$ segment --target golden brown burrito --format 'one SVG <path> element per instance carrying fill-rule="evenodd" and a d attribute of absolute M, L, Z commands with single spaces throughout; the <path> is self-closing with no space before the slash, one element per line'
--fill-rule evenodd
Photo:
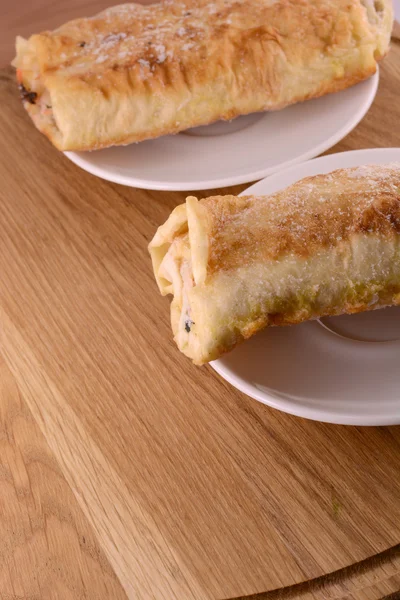
<path fill-rule="evenodd" d="M 400 303 L 400 163 L 384 166 L 368 166 L 336 171 L 330 174 L 307 178 L 273 195 L 261 197 L 216 196 L 200 200 L 190 197 L 173 211 L 165 224 L 160 227 L 149 246 L 156 279 L 162 295 L 173 294 L 171 309 L 172 330 L 179 349 L 198 365 L 217 358 L 234 347 L 239 342 L 267 326 L 293 324 L 323 316 L 365 311 Z"/>
<path fill-rule="evenodd" d="M 74 20 L 54 31 L 34 35 L 27 40 L 17 37 L 17 55 L 14 62 L 24 105 L 37 127 L 61 150 L 88 150 L 140 141 L 252 112 L 280 109 L 290 104 L 344 89 L 368 77 L 376 71 L 376 64 L 388 50 L 392 21 L 392 0 L 194 0 L 164 2 L 146 7 L 132 3 L 111 8 L 92 18 Z"/>

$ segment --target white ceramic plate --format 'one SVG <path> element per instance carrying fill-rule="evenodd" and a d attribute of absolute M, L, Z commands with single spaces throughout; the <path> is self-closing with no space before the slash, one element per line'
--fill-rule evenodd
<path fill-rule="evenodd" d="M 267 329 L 245 342 L 232 352 L 210 364 L 221 376 L 244 393 L 272 407 L 301 417 L 333 423 L 357 425 L 381 425 L 400 424 L 400 306 L 356 315 L 335 317 L 301 324 L 297 326 Z M 400 148 L 390 148 L 346 152 L 323 157 L 292 167 L 259 182 L 246 190 L 246 194 L 271 194 L 307 176 L 329 172 L 338 168 L 400 161 Z"/>
<path fill-rule="evenodd" d="M 66 156 L 80 167 L 97 176 L 124 185 L 141 188 L 164 190 L 193 190 L 208 189 L 255 181 L 293 164 L 312 158 L 331 147 L 349 133 L 359 122 L 367 112 L 376 94 L 379 77 L 377 73 L 368 80 L 341 92 L 291 106 L 281 111 L 255 114 L 238 118 L 230 123 L 220 123 L 187 131 L 174 136 L 167 136 L 131 145 L 90 152 L 65 152 Z"/>

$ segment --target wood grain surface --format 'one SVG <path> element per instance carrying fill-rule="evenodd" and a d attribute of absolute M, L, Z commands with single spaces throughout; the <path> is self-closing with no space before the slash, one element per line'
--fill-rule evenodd
<path fill-rule="evenodd" d="M 0 355 L 0 589 L 0 598 L 62 598 L 66 600 L 114 598 L 120 600 L 127 598 L 79 506 L 37 424 L 22 397 L 14 378 Z"/>
<path fill-rule="evenodd" d="M 4 361 L 0 362 L 1 465 L 0 470 L 0 599 L 67 598 L 210 599 L 259 594 L 258 598 L 334 598 L 375 599 L 398 593 L 400 586 L 400 428 L 355 428 L 318 424 L 278 413 L 238 393 L 207 367 L 197 368 L 177 352 L 171 339 L 168 302 L 157 293 L 146 247 L 156 228 L 186 194 L 142 191 L 111 184 L 84 173 L 59 153 L 35 130 L 20 105 L 11 68 L 0 73 L 0 90 L 3 110 L 0 116 L 0 346 Z M 400 144 L 400 46 L 396 43 L 381 69 L 381 82 L 377 98 L 364 121 L 333 151 Z M 237 193 L 244 185 L 228 190 Z"/>

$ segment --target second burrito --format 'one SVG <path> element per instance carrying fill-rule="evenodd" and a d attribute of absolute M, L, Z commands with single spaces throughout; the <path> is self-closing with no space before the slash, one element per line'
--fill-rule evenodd
<path fill-rule="evenodd" d="M 400 163 L 382 166 L 369 166 L 340 170 L 328 174 L 307 178 L 272 196 L 215 196 L 198 201 L 195 197 L 188 197 L 185 204 L 177 207 L 159 229 L 149 246 L 156 280 L 162 295 L 173 294 L 171 309 L 171 322 L 175 340 L 180 350 L 199 365 L 215 359 L 266 326 L 294 324 L 322 316 L 361 312 L 400 303 Z"/>

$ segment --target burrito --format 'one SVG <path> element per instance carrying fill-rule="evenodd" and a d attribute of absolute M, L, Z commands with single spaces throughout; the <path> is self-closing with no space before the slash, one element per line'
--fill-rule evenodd
<path fill-rule="evenodd" d="M 306 178 L 282 191 L 268 196 L 214 196 L 199 201 L 194 197 L 188 197 L 186 203 L 175 208 L 166 222 L 159 228 L 149 246 L 155 277 L 162 295 L 172 294 L 171 321 L 174 338 L 179 350 L 199 365 L 215 359 L 265 327 L 297 324 L 309 319 L 371 310 L 400 303 L 400 162 L 382 166 L 362 166 Z"/>
<path fill-rule="evenodd" d="M 34 35 L 27 39 L 17 37 L 15 65 L 23 104 L 36 126 L 60 150 L 90 150 L 145 140 L 253 112 L 280 109 L 290 104 L 341 90 L 369 77 L 376 71 L 376 64 L 388 51 L 393 18 L 391 0 L 188 0 L 168 0 L 148 6 L 132 3 L 110 8 L 94 17 L 74 20 L 53 31 Z"/>

